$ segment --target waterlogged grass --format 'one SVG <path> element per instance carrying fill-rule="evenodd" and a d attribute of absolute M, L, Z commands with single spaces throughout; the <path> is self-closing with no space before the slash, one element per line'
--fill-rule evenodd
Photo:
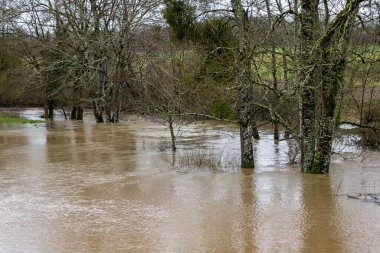
<path fill-rule="evenodd" d="M 7 117 L 0 116 L 0 123 L 11 123 L 28 124 L 32 124 L 43 123 L 46 121 L 42 120 L 34 120 L 22 118 L 13 117 L 5 116 Z"/>
<path fill-rule="evenodd" d="M 215 150 L 214 148 L 201 148 L 189 151 L 185 151 L 184 153 L 179 156 L 179 166 L 182 167 L 203 169 L 207 169 L 215 172 L 219 171 L 240 169 L 240 163 L 233 154 L 226 153 L 222 151 Z"/>

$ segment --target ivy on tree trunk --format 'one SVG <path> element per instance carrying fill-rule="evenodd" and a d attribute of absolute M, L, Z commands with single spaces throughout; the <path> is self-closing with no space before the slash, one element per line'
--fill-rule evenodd
<path fill-rule="evenodd" d="M 344 69 L 345 71 L 347 53 L 350 42 L 351 34 L 355 19 L 359 9 L 359 4 L 364 0 L 352 0 L 347 2 L 345 7 L 333 21 L 328 28 L 325 34 L 319 41 L 318 47 L 321 54 L 321 67 L 322 71 L 321 90 L 321 113 L 315 155 L 312 168 L 307 172 L 319 174 L 328 173 L 329 169 L 332 147 L 332 143 L 335 130 L 335 120 L 337 100 L 343 79 Z"/>
<path fill-rule="evenodd" d="M 302 150 L 302 171 L 306 173 L 321 174 L 329 172 L 329 168 L 332 149 L 332 143 L 335 130 L 335 122 L 336 106 L 346 64 L 346 58 L 351 36 L 351 32 L 354 25 L 354 21 L 359 9 L 359 4 L 364 0 L 348 0 L 344 8 L 328 26 L 324 33 L 313 45 L 310 58 L 305 59 L 303 66 L 312 66 L 309 71 L 304 72 L 301 76 L 304 80 L 302 96 L 301 144 Z M 321 97 L 318 101 L 320 105 L 321 111 L 318 115 L 315 113 L 316 89 L 316 80 L 318 80 L 318 87 L 321 93 Z M 316 134 L 316 118 L 319 119 L 318 131 Z M 316 70 L 321 71 L 321 78 L 318 77 Z M 302 7 L 308 6 L 304 4 L 311 1 L 304 1 Z M 305 30 L 306 24 L 301 23 Z M 302 48 L 301 54 L 306 52 Z M 307 9 L 302 10 L 307 12 Z M 306 40 L 301 42 L 306 43 Z"/>

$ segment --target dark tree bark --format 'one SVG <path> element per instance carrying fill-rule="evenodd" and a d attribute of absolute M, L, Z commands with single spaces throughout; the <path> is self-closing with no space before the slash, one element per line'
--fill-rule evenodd
<path fill-rule="evenodd" d="M 254 126 L 253 109 L 252 104 L 253 96 L 251 70 L 251 57 L 249 31 L 250 30 L 249 25 L 248 14 L 243 7 L 240 0 L 231 0 L 231 4 L 233 9 L 235 19 L 238 28 L 239 50 L 239 71 L 238 75 L 239 87 L 238 97 L 239 103 L 239 120 L 240 130 L 241 152 L 241 168 L 254 168 L 253 145 Z"/>
<path fill-rule="evenodd" d="M 49 100 L 45 103 L 44 110 L 44 118 L 49 119 L 53 119 L 54 117 L 54 101 L 50 100 Z"/>
<path fill-rule="evenodd" d="M 97 102 L 93 101 L 92 103 L 94 116 L 97 123 L 104 123 L 103 112 L 103 110 L 98 106 Z"/>
<path fill-rule="evenodd" d="M 83 120 L 83 109 L 81 105 L 81 101 L 83 96 L 82 91 L 81 84 L 80 82 L 82 81 L 78 81 L 73 85 L 75 85 L 73 91 L 74 100 L 74 104 L 72 107 L 70 115 L 70 119 L 73 120 Z M 77 76 L 79 76 L 83 73 L 77 73 Z"/>
<path fill-rule="evenodd" d="M 174 125 L 174 120 L 172 116 L 170 115 L 169 114 L 168 120 L 169 124 L 169 128 L 171 136 L 171 145 L 172 151 L 176 151 L 176 137 L 174 132 L 174 128 L 173 123 Z"/>
<path fill-rule="evenodd" d="M 75 105 L 77 106 L 73 106 L 73 107 L 70 114 L 70 119 L 73 120 L 83 120 L 83 110 L 81 106 L 79 105 Z"/>
<path fill-rule="evenodd" d="M 312 47 L 314 47 L 317 35 L 318 19 L 318 8 L 319 0 L 303 0 L 301 3 L 301 11 L 300 22 L 301 26 L 300 37 L 300 44 L 301 48 L 300 52 L 301 72 L 300 70 L 301 92 L 301 124 L 300 128 L 301 134 L 301 167 L 302 172 L 309 171 L 311 168 L 313 163 L 315 152 L 316 118 L 315 120 L 316 112 L 316 84 L 317 68 L 315 67 L 316 57 Z"/>
<path fill-rule="evenodd" d="M 322 78 L 321 87 L 321 106 L 322 110 L 320 119 L 316 150 L 312 168 L 308 172 L 317 174 L 328 173 L 330 162 L 333 138 L 335 130 L 335 120 L 337 100 L 343 79 L 343 76 L 346 64 L 347 53 L 351 37 L 351 34 L 355 19 L 359 9 L 359 4 L 364 0 L 348 0 L 344 9 L 333 21 L 324 35 L 320 40 L 319 48 L 321 53 Z"/>

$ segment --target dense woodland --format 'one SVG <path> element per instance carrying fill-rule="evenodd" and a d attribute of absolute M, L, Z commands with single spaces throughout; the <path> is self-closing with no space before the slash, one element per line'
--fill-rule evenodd
<path fill-rule="evenodd" d="M 83 109 L 91 109 L 97 123 L 118 123 L 121 111 L 153 116 L 166 120 L 172 135 L 172 150 L 176 150 L 174 129 L 177 119 L 193 120 L 203 118 L 234 122 L 240 126 L 241 146 L 241 167 L 254 168 L 253 138 L 260 138 L 257 129 L 258 122 L 272 122 L 275 140 L 293 139 L 300 147 L 302 173 L 328 173 L 333 141 L 337 127 L 344 123 L 354 125 L 363 129 L 364 138 L 376 146 L 380 119 L 379 93 L 380 77 L 380 1 L 374 0 L 206 0 L 0 0 L 0 106 L 44 106 L 46 118 L 54 118 L 54 109 L 69 108 L 68 117 L 72 120 L 83 120 Z"/>

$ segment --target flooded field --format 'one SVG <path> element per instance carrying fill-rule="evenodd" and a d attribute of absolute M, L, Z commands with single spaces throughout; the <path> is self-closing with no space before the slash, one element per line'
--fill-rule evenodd
<path fill-rule="evenodd" d="M 333 159 L 330 175 L 302 175 L 296 165 L 288 166 L 288 143 L 283 141 L 275 145 L 269 131 L 260 131 L 262 139 L 255 143 L 256 170 L 239 170 L 239 138 L 237 129 L 232 126 L 207 122 L 183 126 L 180 135 L 179 151 L 175 154 L 164 147 L 169 138 L 169 130 L 160 124 L 126 115 L 120 124 L 97 124 L 89 114 L 83 122 L 65 121 L 61 119 L 40 124 L 0 124 L 0 252 L 167 252 L 380 252 L 380 205 L 350 198 L 346 196 L 380 192 L 380 157 L 378 153 L 367 153 L 360 159 L 345 161 L 338 156 Z M 214 156 L 212 161 L 218 168 L 198 167 L 183 161 L 205 155 Z M 37 108 L 14 112 L 29 118 L 37 118 L 41 113 Z"/>

